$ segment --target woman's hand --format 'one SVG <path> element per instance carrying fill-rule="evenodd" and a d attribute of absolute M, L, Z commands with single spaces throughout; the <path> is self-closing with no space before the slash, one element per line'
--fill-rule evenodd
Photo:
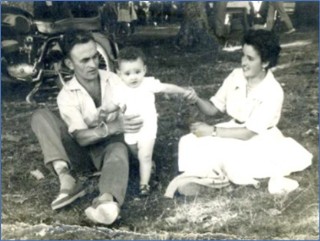
<path fill-rule="evenodd" d="M 202 122 L 198 122 L 191 124 L 190 129 L 191 133 L 192 133 L 198 137 L 211 136 L 214 128 L 213 127 L 213 126 L 207 124 Z"/>
<path fill-rule="evenodd" d="M 184 93 L 184 97 L 190 102 L 188 103 L 194 104 L 196 103 L 199 97 L 198 96 L 194 89 L 190 87 L 191 88 L 188 88 L 185 94 Z"/>

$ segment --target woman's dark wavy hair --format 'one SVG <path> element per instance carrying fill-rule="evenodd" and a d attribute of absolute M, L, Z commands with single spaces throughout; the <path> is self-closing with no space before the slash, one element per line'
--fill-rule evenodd
<path fill-rule="evenodd" d="M 145 55 L 141 49 L 134 47 L 128 46 L 130 47 L 126 47 L 120 50 L 117 58 L 118 68 L 121 61 L 134 61 L 138 59 L 139 57 L 145 64 L 146 59 Z"/>
<path fill-rule="evenodd" d="M 278 36 L 273 32 L 272 31 L 262 30 L 249 30 L 244 36 L 242 42 L 242 46 L 245 44 L 253 46 L 256 51 L 258 52 L 262 60 L 262 62 L 269 62 L 269 65 L 265 69 L 269 69 L 277 65 L 278 60 L 281 49 Z"/>
<path fill-rule="evenodd" d="M 61 44 L 61 48 L 65 57 L 70 57 L 70 53 L 73 47 L 77 44 L 82 44 L 87 43 L 91 41 L 95 41 L 91 33 L 87 31 L 79 30 L 70 30 L 72 31 L 67 31 L 64 36 Z"/>

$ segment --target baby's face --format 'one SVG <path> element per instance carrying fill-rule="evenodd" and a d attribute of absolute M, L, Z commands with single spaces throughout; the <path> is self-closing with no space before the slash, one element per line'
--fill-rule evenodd
<path fill-rule="evenodd" d="M 134 88 L 138 87 L 141 84 L 146 73 L 146 66 L 145 66 L 143 61 L 139 58 L 136 60 L 130 61 L 122 60 L 119 65 L 119 70 L 118 68 L 117 72 L 119 76 L 128 87 Z"/>

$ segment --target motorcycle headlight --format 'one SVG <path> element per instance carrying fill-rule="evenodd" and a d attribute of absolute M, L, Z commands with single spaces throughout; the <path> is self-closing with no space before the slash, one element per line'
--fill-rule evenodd
<path fill-rule="evenodd" d="M 33 37 L 31 36 L 26 36 L 25 39 L 25 43 L 28 44 L 33 43 Z"/>

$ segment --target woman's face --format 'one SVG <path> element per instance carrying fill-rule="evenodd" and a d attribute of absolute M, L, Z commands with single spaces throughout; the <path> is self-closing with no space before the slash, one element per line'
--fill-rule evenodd
<path fill-rule="evenodd" d="M 241 59 L 241 66 L 243 70 L 244 75 L 247 80 L 256 78 L 260 76 L 264 73 L 264 66 L 266 67 L 267 64 L 263 64 L 262 60 L 258 52 L 254 48 L 254 47 L 250 45 L 244 44 L 242 51 L 243 51 L 243 55 Z"/>

